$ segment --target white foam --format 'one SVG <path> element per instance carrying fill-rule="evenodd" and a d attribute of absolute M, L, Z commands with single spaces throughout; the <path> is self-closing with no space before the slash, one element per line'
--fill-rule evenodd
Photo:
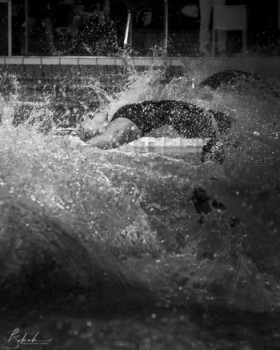
<path fill-rule="evenodd" d="M 144 153 L 149 152 L 163 154 L 177 154 L 194 153 L 201 152 L 202 147 L 206 144 L 209 139 L 193 138 L 194 139 L 179 138 L 175 138 L 161 137 L 157 138 L 153 137 L 143 137 L 139 139 L 127 144 L 123 145 L 118 148 L 119 151 L 127 152 Z"/>

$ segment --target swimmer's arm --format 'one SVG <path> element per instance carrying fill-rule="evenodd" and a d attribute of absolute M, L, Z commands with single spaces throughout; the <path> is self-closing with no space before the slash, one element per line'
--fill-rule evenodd
<path fill-rule="evenodd" d="M 107 128 L 103 134 L 95 137 L 86 143 L 92 147 L 97 147 L 103 149 L 109 149 L 118 147 L 122 145 L 130 142 L 137 139 L 142 136 L 141 131 L 137 128 L 135 124 L 128 119 L 124 118 L 116 118 L 113 122 L 109 124 Z"/>

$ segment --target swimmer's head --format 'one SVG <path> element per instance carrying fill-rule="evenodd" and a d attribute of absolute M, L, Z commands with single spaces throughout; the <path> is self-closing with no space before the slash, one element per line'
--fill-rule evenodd
<path fill-rule="evenodd" d="M 81 123 L 81 125 L 85 132 L 86 132 L 90 133 L 91 137 L 93 137 L 104 132 L 106 128 L 109 123 L 108 118 L 108 113 L 106 112 L 99 112 L 94 115 L 93 119 L 89 118 L 88 116 L 84 117 L 84 119 Z"/>

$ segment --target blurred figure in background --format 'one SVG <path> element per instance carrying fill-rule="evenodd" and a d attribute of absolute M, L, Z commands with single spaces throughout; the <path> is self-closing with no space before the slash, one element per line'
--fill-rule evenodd
<path fill-rule="evenodd" d="M 12 51 L 13 55 L 24 54 L 24 49 L 25 45 L 24 38 L 24 29 L 23 25 L 25 21 L 25 10 L 24 3 L 17 3 L 13 2 L 12 5 Z"/>
<path fill-rule="evenodd" d="M 35 41 L 39 39 L 39 43 L 35 44 L 33 49 L 36 51 L 46 47 L 43 41 L 43 38 L 39 38 L 40 34 L 40 29 L 46 40 L 47 44 L 47 49 L 48 53 L 52 54 L 56 54 L 56 49 L 54 44 L 53 33 L 53 24 L 52 17 L 53 19 L 54 6 L 52 0 L 46 1 L 42 1 L 30 0 L 29 3 L 28 33 L 31 40 Z M 22 54 L 27 54 L 25 51 L 24 45 L 22 45 Z M 26 25 L 25 21 L 22 25 L 24 29 Z M 39 48 L 35 46 L 41 44 Z"/>
<path fill-rule="evenodd" d="M 225 5 L 225 0 L 199 0 L 200 8 L 200 22 L 199 45 L 199 50 L 202 55 L 210 55 L 210 50 L 209 46 L 210 42 L 210 23 L 213 5 Z M 217 45 L 218 49 L 218 54 L 221 55 L 225 53 L 226 47 L 226 33 L 223 31 L 218 31 Z"/>
<path fill-rule="evenodd" d="M 73 19 L 71 28 L 72 36 L 72 51 L 77 50 L 78 45 L 81 40 L 80 35 L 90 24 L 92 28 L 100 26 L 104 24 L 105 19 L 103 11 L 102 12 L 100 3 L 93 3 L 87 4 L 80 0 L 74 3 L 73 10 Z"/>
<path fill-rule="evenodd" d="M 110 0 L 110 2 L 106 1 L 107 14 L 109 18 L 109 20 L 113 22 L 115 33 L 116 31 L 117 41 L 119 46 L 122 46 L 124 38 L 126 24 L 128 13 L 129 5 L 127 0 Z"/>

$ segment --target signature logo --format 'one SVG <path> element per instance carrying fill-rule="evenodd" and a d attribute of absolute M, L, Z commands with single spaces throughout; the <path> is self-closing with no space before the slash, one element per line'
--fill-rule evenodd
<path fill-rule="evenodd" d="M 8 339 L 4 340 L 4 341 L 1 345 L 1 349 L 8 349 L 6 350 L 17 349 L 21 347 L 19 346 L 32 345 L 47 345 L 53 340 L 51 339 L 42 339 L 39 334 L 39 332 L 38 332 L 33 336 L 28 335 L 28 333 L 24 333 L 23 336 L 20 333 L 20 329 L 16 327 L 11 334 Z"/>

